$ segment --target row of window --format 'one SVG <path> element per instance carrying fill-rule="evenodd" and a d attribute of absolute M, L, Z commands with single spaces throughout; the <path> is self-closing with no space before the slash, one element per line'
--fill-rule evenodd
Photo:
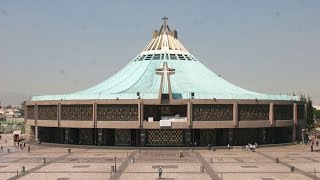
<path fill-rule="evenodd" d="M 150 54 L 146 55 L 143 55 L 136 57 L 134 61 L 152 60 L 165 60 L 163 59 L 172 60 L 184 60 L 195 61 L 197 60 L 193 57 L 189 55 L 181 54 Z"/>

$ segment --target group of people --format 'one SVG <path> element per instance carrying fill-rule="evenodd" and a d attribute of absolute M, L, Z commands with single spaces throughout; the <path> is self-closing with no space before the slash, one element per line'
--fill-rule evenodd
<path fill-rule="evenodd" d="M 248 143 L 248 145 L 246 145 L 246 150 L 251 150 L 253 153 L 257 147 L 258 149 L 258 143 L 253 143 L 255 144 Z"/>
<path fill-rule="evenodd" d="M 14 146 L 16 146 L 21 150 L 23 150 L 26 146 L 25 142 L 22 143 L 18 142 L 19 143 L 14 143 Z M 1 144 L 0 149 L 0 151 L 3 152 L 4 150 L 4 148 Z M 30 151 L 30 146 L 28 146 L 28 151 Z"/>
<path fill-rule="evenodd" d="M 316 145 L 318 149 L 319 143 L 317 139 L 317 136 L 315 135 L 314 137 L 309 139 L 309 141 L 307 141 L 307 144 L 311 143 L 310 149 L 311 147 L 311 151 L 312 153 L 314 149 L 314 145 Z"/>
<path fill-rule="evenodd" d="M 21 141 L 21 144 L 18 140 L 17 147 L 22 150 L 24 149 L 26 145 L 24 141 L 23 144 Z"/>
<path fill-rule="evenodd" d="M 211 144 L 208 144 L 208 150 L 214 149 L 213 150 L 213 151 L 217 151 L 216 150 L 214 146 L 213 148 Z"/>

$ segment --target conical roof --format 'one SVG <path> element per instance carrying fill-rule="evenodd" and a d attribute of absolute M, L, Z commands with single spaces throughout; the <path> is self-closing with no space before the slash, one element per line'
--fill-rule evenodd
<path fill-rule="evenodd" d="M 253 92 L 239 87 L 223 79 L 214 73 L 205 66 L 196 58 L 188 52 L 178 39 L 178 35 L 176 30 L 171 30 L 166 22 L 167 18 L 163 17 L 164 21 L 160 29 L 153 32 L 153 37 L 151 41 L 144 50 L 120 71 L 105 81 L 97 85 L 85 90 L 65 95 L 57 95 L 35 96 L 30 99 L 35 101 L 48 100 L 73 100 L 96 99 L 137 99 L 137 92 L 140 99 L 159 99 L 162 94 L 169 94 L 172 99 L 190 99 L 193 93 L 195 99 L 250 99 L 273 100 L 299 100 L 298 96 L 278 95 L 270 95 Z"/>

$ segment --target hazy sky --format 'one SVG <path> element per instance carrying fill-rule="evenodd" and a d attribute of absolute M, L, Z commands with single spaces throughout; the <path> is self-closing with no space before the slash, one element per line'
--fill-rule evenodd
<path fill-rule="evenodd" d="M 63 94 L 81 90 L 87 88 L 103 81 L 119 70 L 140 53 L 151 39 L 153 30 L 159 28 L 161 24 L 161 17 L 165 15 L 169 18 L 168 22 L 171 27 L 178 30 L 179 39 L 189 51 L 214 72 L 221 75 L 225 79 L 243 88 L 263 93 L 276 94 L 306 94 L 311 96 L 315 104 L 320 104 L 320 82 L 319 78 L 320 58 L 320 0 L 306 0 L 230 1 L 142 1 L 81 1 L 77 0 L 59 1 L 40 0 L 36 1 L 9 1 L 0 0 L 0 93 L 10 92 L 36 95 L 49 94 Z"/>

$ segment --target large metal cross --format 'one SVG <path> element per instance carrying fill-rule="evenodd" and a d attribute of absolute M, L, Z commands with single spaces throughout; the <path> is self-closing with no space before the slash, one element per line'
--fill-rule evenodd
<path fill-rule="evenodd" d="M 163 68 L 160 68 L 156 69 L 156 74 L 162 75 L 163 77 L 163 79 L 167 79 L 168 81 L 167 77 L 168 79 L 169 75 L 175 74 L 175 69 L 171 68 L 168 68 L 167 62 L 164 62 L 163 64 Z"/>
<path fill-rule="evenodd" d="M 158 74 L 162 76 L 161 81 L 161 89 L 160 93 L 162 93 L 162 92 L 164 81 L 165 80 L 167 81 L 168 89 L 169 93 L 171 93 L 171 86 L 169 76 L 173 74 L 175 74 L 175 69 L 171 68 L 168 68 L 168 66 L 167 62 L 164 62 L 163 64 L 163 68 L 160 68 L 156 69 L 156 74 Z"/>

